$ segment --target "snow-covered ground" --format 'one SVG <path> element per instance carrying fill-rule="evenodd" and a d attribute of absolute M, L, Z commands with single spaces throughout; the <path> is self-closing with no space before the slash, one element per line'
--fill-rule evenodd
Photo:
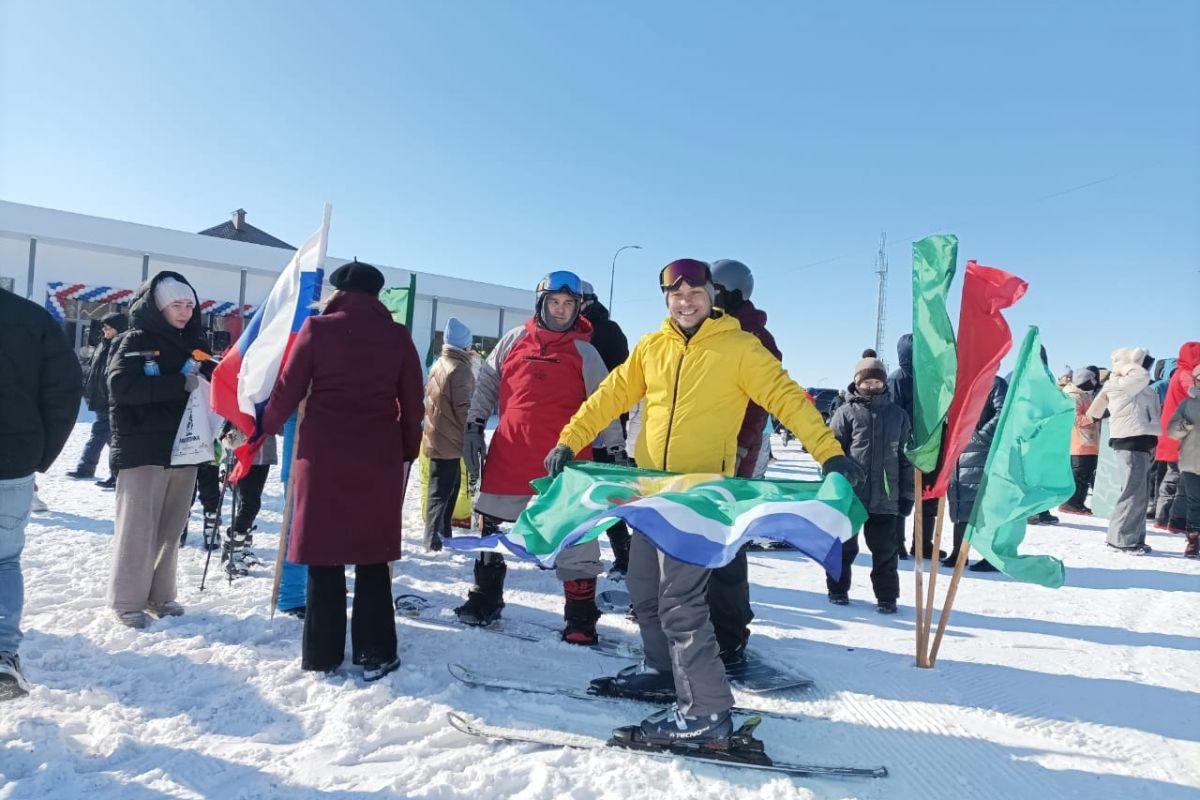
<path fill-rule="evenodd" d="M 30 697 L 0 705 L 0 798 L 272 798 L 276 797 L 551 798 L 984 798 L 1194 798 L 1200 794 L 1200 606 L 1200 564 L 1181 558 L 1182 537 L 1152 534 L 1153 555 L 1136 558 L 1105 549 L 1102 521 L 1065 518 L 1062 526 L 1031 528 L 1028 546 L 1066 561 L 1069 585 L 1057 591 L 967 572 L 936 670 L 914 668 L 911 561 L 902 563 L 902 612 L 891 618 L 875 614 L 867 579 L 868 555 L 860 557 L 848 608 L 827 604 L 821 570 L 794 553 L 751 554 L 756 650 L 816 678 L 816 689 L 745 702 L 797 715 L 795 721 L 767 720 L 759 730 L 771 754 L 789 761 L 887 766 L 891 777 L 874 780 L 791 780 L 714 766 L 667 762 L 614 751 L 556 751 L 473 740 L 447 727 L 445 713 L 453 709 L 494 725 L 599 735 L 645 716 L 647 707 L 491 692 L 459 685 L 446 673 L 447 662 L 461 662 L 483 672 L 577 686 L 621 663 L 553 640 L 530 644 L 479 631 L 444 629 L 406 618 L 397 620 L 403 668 L 377 684 L 366 685 L 349 663 L 333 678 L 299 670 L 300 622 L 269 614 L 270 568 L 230 584 L 211 573 L 206 591 L 197 590 L 204 561 L 194 514 L 191 539 L 180 559 L 180 598 L 189 612 L 137 632 L 115 625 L 103 604 L 112 530 L 113 493 L 62 476 L 73 465 L 88 431 L 81 422 L 52 473 L 39 479 L 49 511 L 32 518 L 24 560 L 27 598 L 22 659 L 34 688 Z M 465 594 L 471 575 L 467 558 L 420 551 L 417 491 L 405 503 L 406 555 L 397 566 L 393 592 L 420 592 L 447 610 Z M 552 573 L 512 563 L 505 616 L 511 621 L 557 625 L 563 599 Z M 260 520 L 257 549 L 269 564 L 274 559 L 283 493 L 272 475 Z M 776 444 L 779 477 L 813 474 L 813 466 L 794 443 L 785 451 Z M 633 623 L 606 614 L 601 633 L 632 640 Z"/>

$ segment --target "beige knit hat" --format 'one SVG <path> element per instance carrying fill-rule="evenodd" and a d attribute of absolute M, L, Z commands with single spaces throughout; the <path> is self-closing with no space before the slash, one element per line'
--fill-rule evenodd
<path fill-rule="evenodd" d="M 884 364 L 878 358 L 872 357 L 863 357 L 856 365 L 854 373 L 854 384 L 857 386 L 867 379 L 876 378 L 882 381 L 886 382 L 887 378 L 887 373 Z"/>

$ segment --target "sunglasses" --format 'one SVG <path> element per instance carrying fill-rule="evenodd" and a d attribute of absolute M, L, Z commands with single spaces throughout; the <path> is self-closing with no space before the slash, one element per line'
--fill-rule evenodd
<path fill-rule="evenodd" d="M 564 270 L 551 272 L 543 277 L 536 288 L 538 293 L 566 292 L 576 296 L 583 296 L 583 282 L 576 274 Z"/>
<path fill-rule="evenodd" d="M 690 259 L 678 259 L 665 266 L 660 273 L 660 287 L 665 291 L 677 288 L 681 282 L 685 282 L 694 287 L 703 287 L 712 280 L 710 268 L 706 262 Z"/>

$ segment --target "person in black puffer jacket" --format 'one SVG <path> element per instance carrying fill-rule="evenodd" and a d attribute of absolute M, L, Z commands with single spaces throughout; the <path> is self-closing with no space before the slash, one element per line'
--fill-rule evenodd
<path fill-rule="evenodd" d="M 887 376 L 881 361 L 874 357 L 865 357 L 856 364 L 854 379 L 855 394 L 834 413 L 829 425 L 845 452 L 865 470 L 868 479 L 854 489 L 870 515 L 863 527 L 863 535 L 872 554 L 871 578 L 879 613 L 895 614 L 899 590 L 897 551 L 900 545 L 895 535 L 896 522 L 911 513 L 914 502 L 913 471 L 904 451 L 911 442 L 911 426 L 907 414 L 891 400 L 885 383 Z M 829 601 L 840 606 L 848 603 L 852 564 L 859 551 L 858 535 L 843 543 L 841 578 L 826 577 Z"/>
<path fill-rule="evenodd" d="M 997 376 L 994 380 L 993 385 L 973 435 L 957 462 L 955 472 L 948 489 L 949 512 L 954 525 L 953 534 L 954 550 L 942 561 L 943 565 L 951 567 L 955 564 L 982 480 L 987 458 L 999 421 L 1008 386 L 1005 380 Z M 985 559 L 969 568 L 974 571 L 991 571 L 995 569 Z"/>
<path fill-rule="evenodd" d="M 898 367 L 888 376 L 888 391 L 892 401 L 904 410 L 911 422 L 913 418 L 915 398 L 913 360 L 913 334 L 907 333 L 900 337 L 897 343 Z M 923 501 L 923 552 L 926 557 L 930 557 L 932 550 L 938 500 L 933 499 Z M 900 549 L 898 555 L 899 559 L 907 559 L 910 554 L 915 554 L 915 536 L 913 546 L 906 549 L 904 518 L 897 519 L 896 534 Z M 925 486 L 932 485 L 938 473 L 936 469 L 924 477 Z"/>
<path fill-rule="evenodd" d="M 610 318 L 610 312 L 598 299 L 591 284 L 585 281 L 583 285 L 583 308 L 582 315 L 592 323 L 593 330 L 590 342 L 600 355 L 607 369 L 611 372 L 628 358 L 629 350 L 627 338 L 618 324 Z M 607 534 L 614 553 L 614 559 L 610 574 L 623 576 L 627 571 L 630 542 L 630 535 L 624 522 L 619 522 L 608 529 Z M 593 447 L 593 460 L 598 463 L 631 463 L 623 448 L 611 453 L 603 448 Z M 623 434 L 626 430 L 628 414 L 624 414 L 620 417 Z"/>
<path fill-rule="evenodd" d="M 102 318 L 102 338 L 92 355 L 84 381 L 83 396 L 88 408 L 95 413 L 96 418 L 76 469 L 67 473 L 69 477 L 80 480 L 93 478 L 103 449 L 110 445 L 111 433 L 107 379 L 107 365 L 113 350 L 112 343 L 117 336 L 128 328 L 126 315 L 119 313 L 110 313 Z M 96 483 L 104 488 L 115 488 L 115 472 L 108 479 Z"/>
<path fill-rule="evenodd" d="M 0 702 L 27 694 L 30 688 L 22 672 L 18 652 L 23 636 L 20 628 L 24 599 L 21 557 L 25 542 L 25 530 L 35 497 L 34 472 L 46 472 L 58 456 L 75 424 L 81 393 L 81 368 L 61 328 L 43 307 L 0 288 L 0 405 Z"/>
<path fill-rule="evenodd" d="M 118 471 L 114 552 L 108 600 L 119 622 L 138 629 L 147 625 L 146 610 L 158 617 L 183 613 L 176 597 L 176 562 L 180 535 L 189 512 L 196 475 L 196 466 L 171 467 L 172 448 L 191 393 L 200 383 L 195 371 L 210 377 L 213 362 L 191 360 L 193 351 L 208 353 L 195 291 L 182 275 L 164 270 L 139 289 L 130 308 L 130 329 L 119 337 L 107 371 L 112 425 L 112 463 Z"/>

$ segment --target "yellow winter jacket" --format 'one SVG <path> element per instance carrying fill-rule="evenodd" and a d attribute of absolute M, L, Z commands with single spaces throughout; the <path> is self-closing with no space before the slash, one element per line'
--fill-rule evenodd
<path fill-rule="evenodd" d="M 819 463 L 844 452 L 803 390 L 751 333 L 743 332 L 737 319 L 725 314 L 705 321 L 689 342 L 668 317 L 659 330 L 642 337 L 624 363 L 611 372 L 574 415 L 558 439 L 577 453 L 590 446 L 602 429 L 645 397 L 641 431 L 634 455 L 639 466 L 679 473 L 712 472 L 734 475 L 738 434 L 749 399 L 766 409 L 794 433 Z"/>

